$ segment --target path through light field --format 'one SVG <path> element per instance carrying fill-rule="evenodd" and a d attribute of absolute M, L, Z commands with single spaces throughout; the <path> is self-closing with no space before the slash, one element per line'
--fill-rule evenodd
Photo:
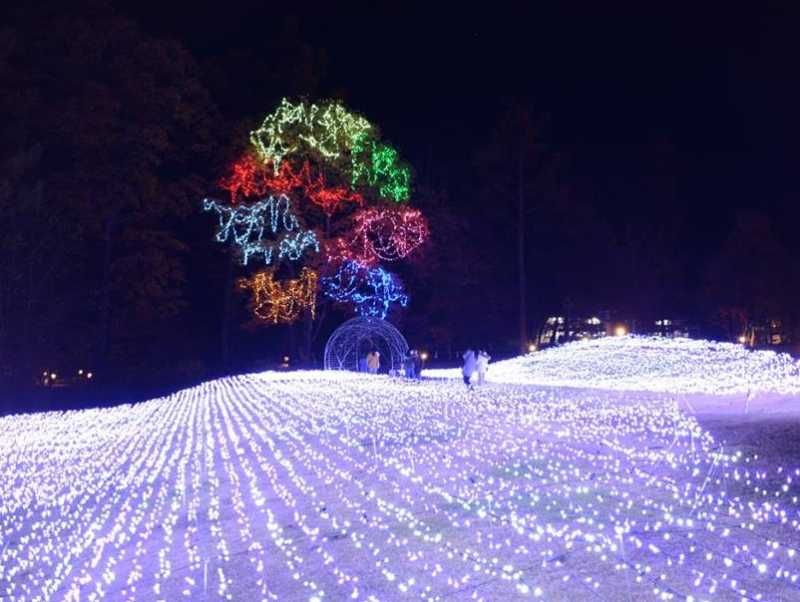
<path fill-rule="evenodd" d="M 493 384 L 471 393 L 456 381 L 406 382 L 391 378 L 317 372 L 249 375 L 210 382 L 159 400 L 111 409 L 8 417 L 0 420 L 0 599 L 214 600 L 334 600 L 469 599 L 622 600 L 663 599 L 799 600 L 798 470 L 772 459 L 755 459 L 715 441 L 670 395 Z"/>

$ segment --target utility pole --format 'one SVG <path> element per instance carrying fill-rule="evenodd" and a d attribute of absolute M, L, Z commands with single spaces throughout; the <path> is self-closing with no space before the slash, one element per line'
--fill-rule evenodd
<path fill-rule="evenodd" d="M 519 307 L 519 345 L 521 354 L 527 353 L 528 344 L 527 311 L 525 248 L 525 207 L 524 184 L 524 170 L 525 138 L 526 132 L 525 128 L 521 128 L 521 134 L 518 161 L 518 188 L 517 192 L 518 198 L 518 235 L 517 239 L 518 263 Z"/>

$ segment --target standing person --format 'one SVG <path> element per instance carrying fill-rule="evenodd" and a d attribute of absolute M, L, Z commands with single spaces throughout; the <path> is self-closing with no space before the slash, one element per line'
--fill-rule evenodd
<path fill-rule="evenodd" d="M 475 352 L 471 349 L 467 349 L 463 356 L 462 374 L 465 385 L 471 390 L 474 388 L 470 381 L 476 367 L 476 357 Z"/>
<path fill-rule="evenodd" d="M 403 371 L 406 378 L 413 379 L 414 377 L 413 351 L 408 351 L 403 359 Z"/>
<path fill-rule="evenodd" d="M 378 370 L 380 366 L 380 355 L 378 351 L 372 351 L 367 357 L 367 362 L 368 370 L 370 374 L 377 374 Z"/>
<path fill-rule="evenodd" d="M 485 384 L 486 373 L 488 369 L 488 365 L 491 359 L 491 358 L 487 352 L 483 350 L 481 350 L 478 355 L 476 362 L 476 367 L 478 374 L 478 384 L 481 385 Z"/>
<path fill-rule="evenodd" d="M 414 350 L 412 360 L 413 358 L 413 362 L 415 377 L 417 379 L 421 379 L 421 374 L 423 362 L 422 361 L 422 357 L 418 350 Z"/>
<path fill-rule="evenodd" d="M 360 358 L 358 364 L 358 372 L 363 373 L 369 372 L 368 371 L 368 359 L 370 354 L 368 352 L 368 354 Z"/>

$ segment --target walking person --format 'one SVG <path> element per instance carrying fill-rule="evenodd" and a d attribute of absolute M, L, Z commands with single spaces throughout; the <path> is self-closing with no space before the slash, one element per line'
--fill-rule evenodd
<path fill-rule="evenodd" d="M 482 349 L 478 354 L 476 362 L 476 368 L 478 375 L 478 385 L 482 385 L 485 384 L 486 374 L 488 370 L 488 365 L 491 359 L 491 358 L 487 352 Z"/>
<path fill-rule="evenodd" d="M 404 371 L 406 378 L 413 379 L 415 378 L 414 351 L 413 350 L 408 352 L 404 358 L 403 363 Z"/>
<path fill-rule="evenodd" d="M 477 359 L 475 353 L 472 349 L 467 349 L 463 355 L 463 361 L 462 372 L 464 383 L 470 391 L 471 390 L 475 389 L 471 383 L 471 378 L 476 368 L 476 361 Z"/>
<path fill-rule="evenodd" d="M 423 363 L 422 356 L 418 350 L 414 350 L 412 359 L 413 359 L 415 378 L 419 380 L 421 379 L 421 374 Z"/>
<path fill-rule="evenodd" d="M 380 366 L 380 353 L 376 350 L 371 352 L 367 356 L 367 364 L 368 370 L 370 374 L 377 374 Z"/>

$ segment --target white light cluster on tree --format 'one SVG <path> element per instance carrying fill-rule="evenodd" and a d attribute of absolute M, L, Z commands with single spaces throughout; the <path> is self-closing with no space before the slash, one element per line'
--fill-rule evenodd
<path fill-rule="evenodd" d="M 749 457 L 728 452 L 666 396 L 503 385 L 468 392 L 456 381 L 412 383 L 386 377 L 332 372 L 260 373 L 212 381 L 159 400 L 111 409 L 15 416 L 0 420 L 0 598 L 19 600 L 144 600 L 211 599 L 254 600 L 544 599 L 617 600 L 789 599 L 800 595 L 798 470 L 783 466 L 757 467 Z"/>
<path fill-rule="evenodd" d="M 204 211 L 214 211 L 218 214 L 219 228 L 215 238 L 219 242 L 230 241 L 238 245 L 241 251 L 243 264 L 247 265 L 251 256 L 261 256 L 266 265 L 271 265 L 274 260 L 286 258 L 293 261 L 301 258 L 307 250 L 319 251 L 319 244 L 315 233 L 311 230 L 303 230 L 291 207 L 291 200 L 285 195 L 269 197 L 250 205 L 227 206 L 211 199 L 204 199 Z M 279 239 L 264 238 L 270 234 L 275 235 L 282 233 Z"/>
<path fill-rule="evenodd" d="M 581 387 L 614 390 L 725 394 L 756 392 L 770 392 L 800 395 L 800 365 L 790 355 L 766 350 L 752 351 L 740 345 L 683 338 L 668 339 L 655 337 L 621 336 L 575 342 L 508 360 L 492 363 L 488 372 L 488 380 L 500 383 Z M 460 379 L 460 369 L 426 370 L 429 376 Z"/>

